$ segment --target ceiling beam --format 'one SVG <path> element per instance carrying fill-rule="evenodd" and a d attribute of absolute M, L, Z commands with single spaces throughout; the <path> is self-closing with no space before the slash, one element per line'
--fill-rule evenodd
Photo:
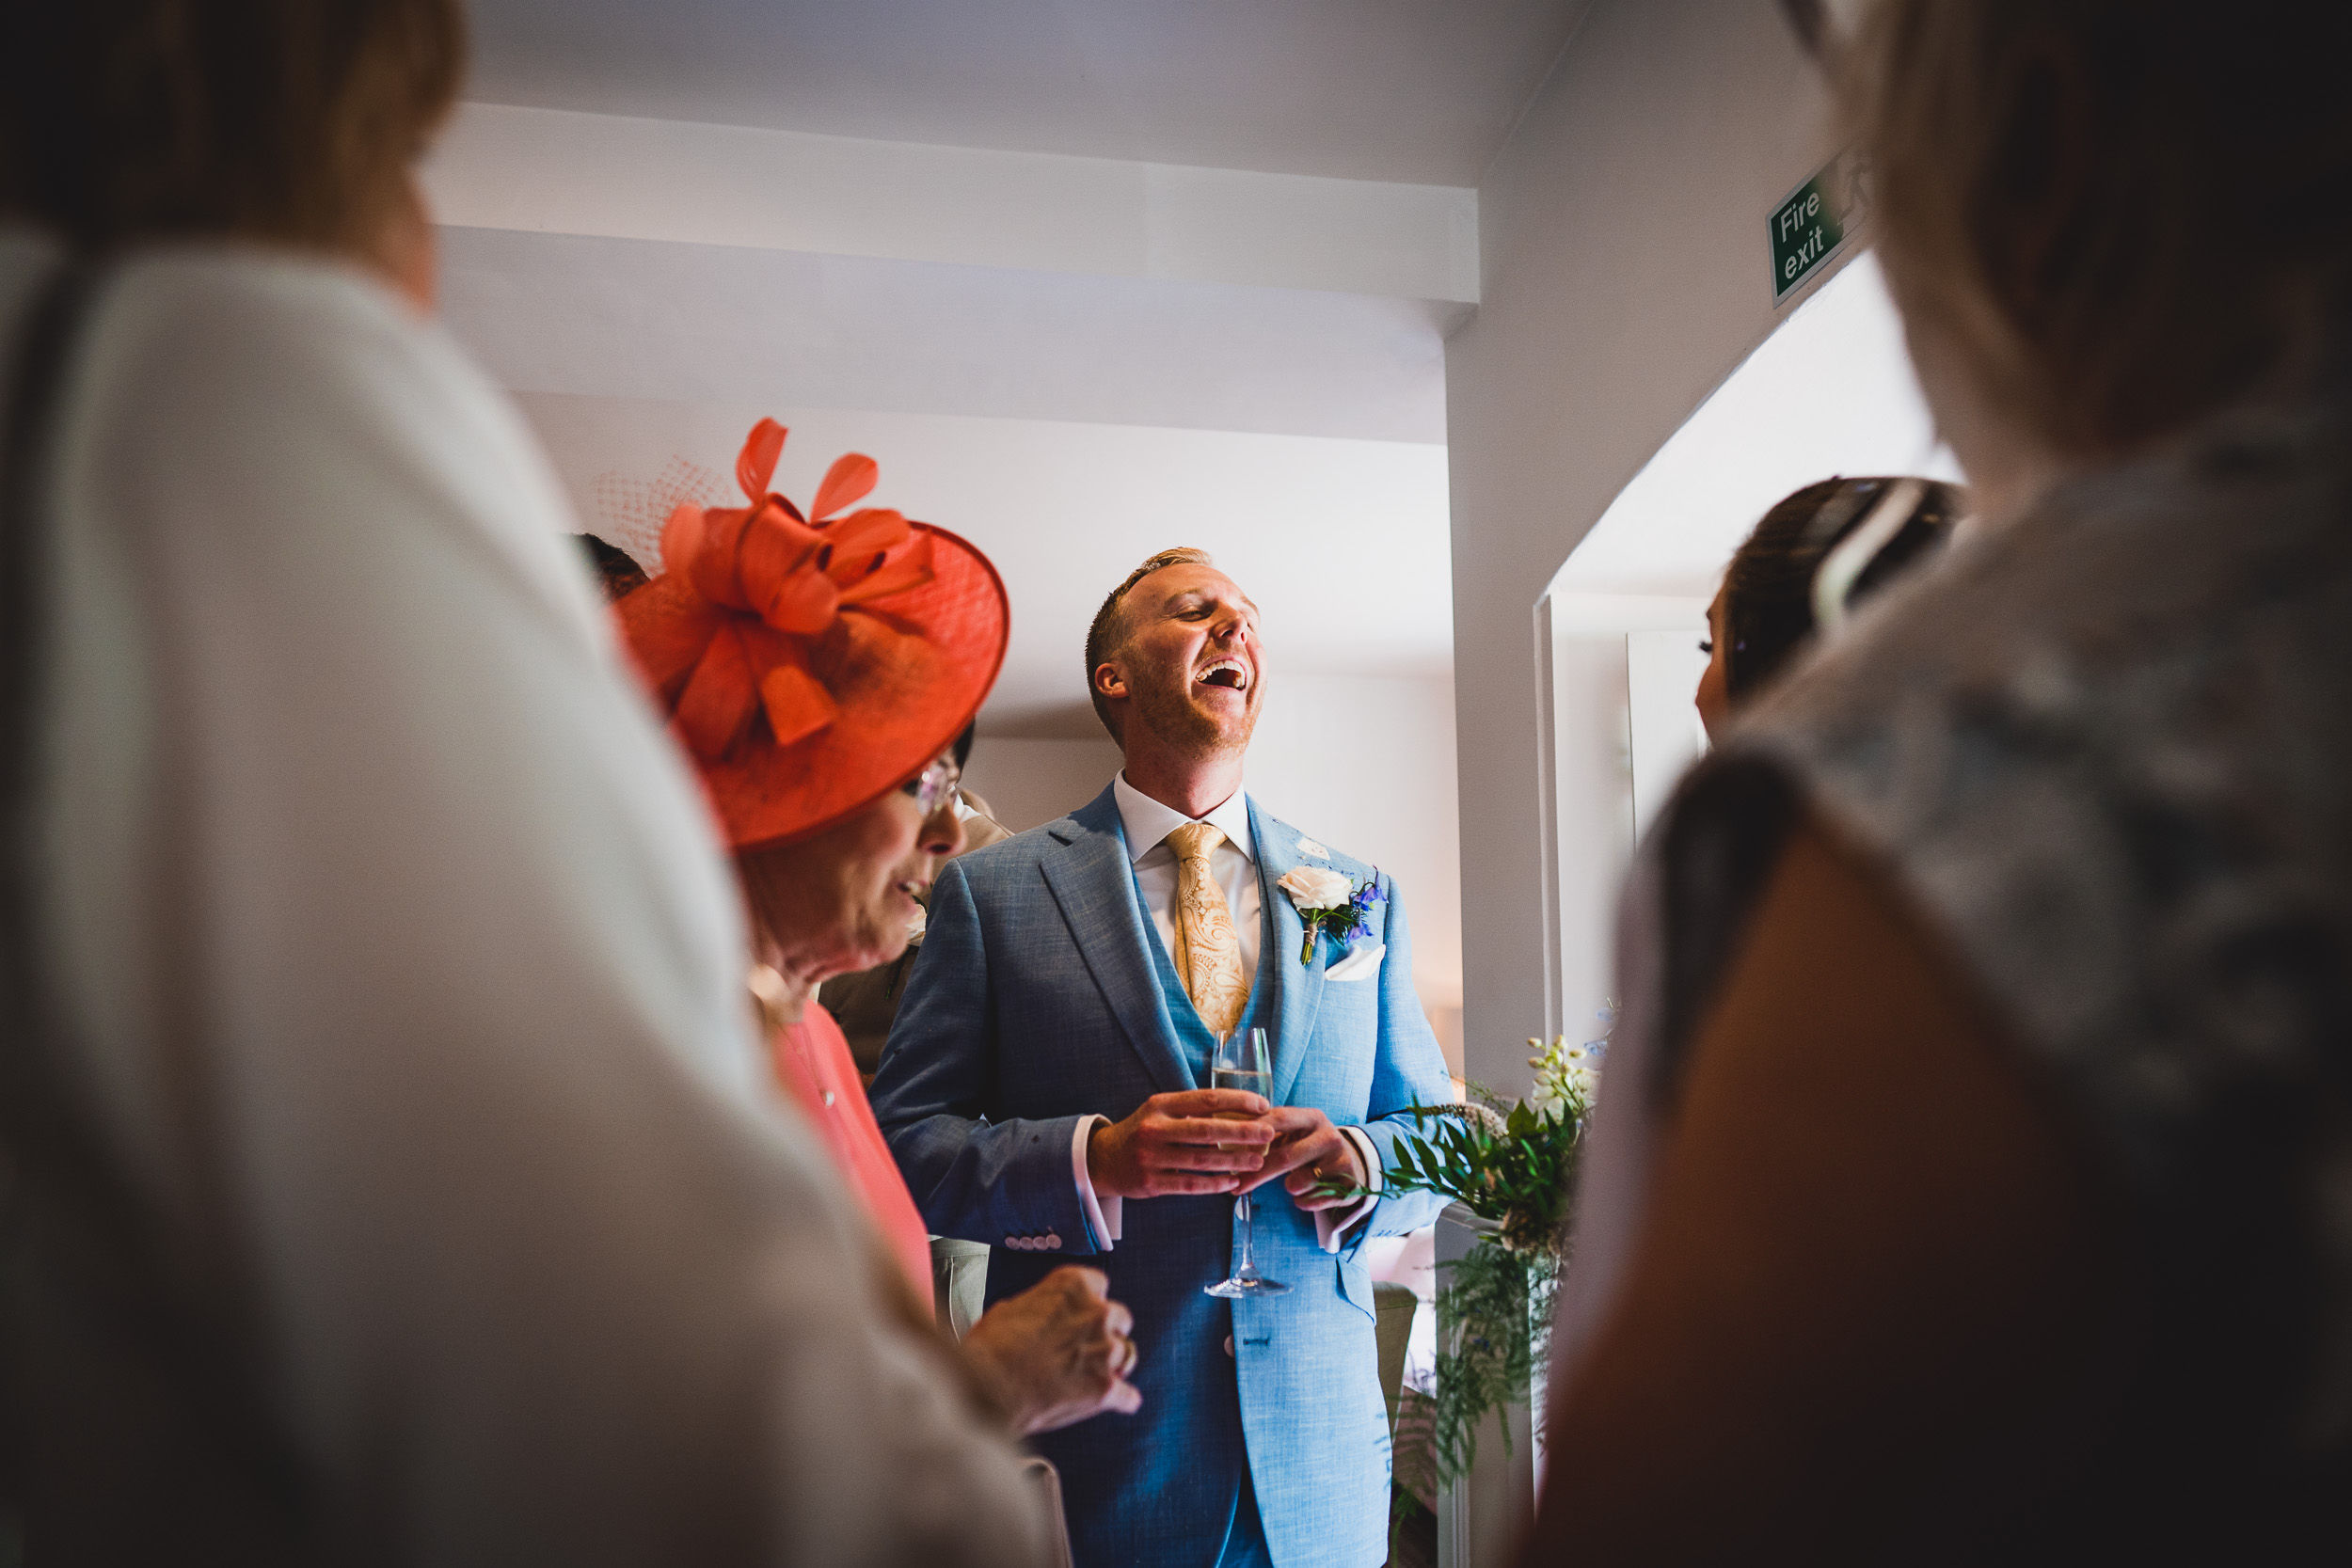
<path fill-rule="evenodd" d="M 943 147 L 484 103 L 464 104 L 424 173 L 436 216 L 443 225 L 1212 284 L 1256 286 L 1472 305 L 1479 290 L 1477 197 L 1475 189 L 1216 169 L 1052 154 Z"/>

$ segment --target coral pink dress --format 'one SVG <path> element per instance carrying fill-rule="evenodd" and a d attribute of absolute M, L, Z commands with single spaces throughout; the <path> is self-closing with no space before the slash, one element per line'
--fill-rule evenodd
<path fill-rule="evenodd" d="M 813 999 L 806 1004 L 802 1022 L 779 1024 L 771 1041 L 774 1070 L 828 1146 L 846 1182 L 864 1202 L 866 1212 L 905 1272 L 920 1302 L 933 1299 L 929 1233 L 881 1132 L 846 1039 L 834 1017 Z"/>

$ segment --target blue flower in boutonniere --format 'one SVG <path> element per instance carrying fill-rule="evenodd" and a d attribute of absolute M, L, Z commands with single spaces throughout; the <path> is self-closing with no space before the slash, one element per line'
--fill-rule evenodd
<path fill-rule="evenodd" d="M 1382 901 L 1375 879 L 1359 884 L 1333 868 L 1300 865 L 1285 873 L 1276 884 L 1290 896 L 1300 916 L 1305 934 L 1299 962 L 1311 966 L 1318 936 L 1328 936 L 1343 945 L 1357 936 L 1370 934 L 1369 915 L 1373 906 Z"/>

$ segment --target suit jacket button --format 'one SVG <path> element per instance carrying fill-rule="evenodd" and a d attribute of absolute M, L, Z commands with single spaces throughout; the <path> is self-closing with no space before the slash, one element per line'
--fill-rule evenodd
<path fill-rule="evenodd" d="M 1049 1233 L 1042 1240 L 1042 1250 L 1059 1250 L 1063 1243 L 1057 1233 Z"/>
<path fill-rule="evenodd" d="M 1015 1236 L 1008 1235 L 1005 1239 L 1005 1245 L 1010 1248 L 1019 1249 L 1023 1244 L 1021 1239 Z"/>
<path fill-rule="evenodd" d="M 1230 1359 L 1233 1358 L 1235 1354 L 1233 1338 L 1230 1335 L 1224 1339 L 1224 1349 Z"/>

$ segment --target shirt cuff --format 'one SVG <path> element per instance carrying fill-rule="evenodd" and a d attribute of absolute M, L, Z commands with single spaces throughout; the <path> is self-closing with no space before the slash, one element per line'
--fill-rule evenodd
<path fill-rule="evenodd" d="M 1073 1156 L 1074 1187 L 1097 1251 L 1108 1253 L 1121 1237 L 1123 1226 L 1123 1199 L 1118 1196 L 1098 1199 L 1088 1167 L 1087 1151 L 1089 1139 L 1097 1124 L 1107 1124 L 1108 1118 L 1098 1114 L 1080 1117 L 1073 1134 Z"/>
<path fill-rule="evenodd" d="M 1324 1252 L 1335 1254 L 1340 1250 L 1347 1230 L 1368 1216 L 1378 1204 L 1383 1186 L 1382 1164 L 1369 1135 L 1357 1126 L 1339 1127 L 1338 1131 L 1352 1142 L 1368 1175 L 1365 1196 L 1345 1210 L 1314 1211 L 1318 1243 Z"/>

